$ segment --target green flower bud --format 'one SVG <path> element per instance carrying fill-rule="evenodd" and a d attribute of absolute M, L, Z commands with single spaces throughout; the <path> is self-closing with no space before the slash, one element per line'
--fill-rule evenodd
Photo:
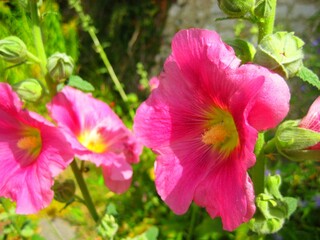
<path fill-rule="evenodd" d="M 279 126 L 276 132 L 275 137 L 275 144 L 278 151 L 287 158 L 294 161 L 316 160 L 320 160 L 320 150 L 308 150 L 308 148 L 313 146 L 320 142 L 320 133 L 312 130 L 299 127 L 298 125 L 300 121 L 298 120 L 291 120 L 283 123 Z"/>
<path fill-rule="evenodd" d="M 304 44 L 302 40 L 294 35 L 294 33 L 282 32 L 276 32 L 278 33 L 268 35 L 264 37 L 261 41 L 258 46 L 257 52 L 254 58 L 254 62 L 260 65 L 264 66 L 277 73 L 283 77 L 287 79 L 295 76 L 298 72 L 302 66 L 303 54 L 302 48 Z"/>
<path fill-rule="evenodd" d="M 256 202 L 257 210 L 255 216 L 250 220 L 249 225 L 250 229 L 255 232 L 259 234 L 269 234 L 274 233 L 280 230 L 285 222 L 295 210 L 297 206 L 297 200 L 293 198 L 289 197 L 283 197 L 279 190 L 281 183 L 281 178 L 279 174 L 275 176 L 268 176 L 266 179 L 266 185 L 264 193 L 259 194 L 256 198 Z"/>
<path fill-rule="evenodd" d="M 243 16 L 253 8 L 255 3 L 255 0 L 218 0 L 218 4 L 220 9 L 226 14 L 230 17 L 241 17 Z"/>
<path fill-rule="evenodd" d="M 29 102 L 36 102 L 41 98 L 43 93 L 43 89 L 41 85 L 38 80 L 31 78 L 24 80 L 15 84 L 12 86 L 15 91 L 22 100 Z"/>
<path fill-rule="evenodd" d="M 23 62 L 27 60 L 27 52 L 28 54 L 27 48 L 24 42 L 19 38 L 15 36 L 10 36 L 0 40 L 0 58 L 1 58 L 11 63 L 18 64 Z"/>
<path fill-rule="evenodd" d="M 74 65 L 73 59 L 69 56 L 63 53 L 56 53 L 51 56 L 48 59 L 47 65 L 47 69 L 49 74 L 53 80 L 59 83 L 63 82 L 68 79 L 71 75 L 73 71 Z"/>
<path fill-rule="evenodd" d="M 72 200 L 75 194 L 75 184 L 73 180 L 68 179 L 61 183 L 58 181 L 55 182 L 53 187 L 52 188 L 53 192 L 54 190 L 54 199 L 60 202 L 64 203 L 68 202 Z"/>

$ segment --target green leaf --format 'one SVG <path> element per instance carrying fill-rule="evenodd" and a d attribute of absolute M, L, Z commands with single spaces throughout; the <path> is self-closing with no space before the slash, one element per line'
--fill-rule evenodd
<path fill-rule="evenodd" d="M 287 204 L 288 208 L 287 218 L 289 218 L 296 209 L 298 204 L 298 200 L 295 198 L 289 197 L 285 197 L 284 196 L 283 201 Z"/>
<path fill-rule="evenodd" d="M 319 78 L 313 71 L 309 69 L 304 66 L 302 66 L 299 71 L 298 70 L 297 76 L 305 82 L 306 82 L 315 87 L 319 90 L 320 90 L 320 83 Z"/>
<path fill-rule="evenodd" d="M 235 39 L 231 40 L 227 40 L 226 43 L 231 46 L 234 50 L 238 58 L 240 58 L 242 62 L 242 64 L 249 62 L 252 62 L 255 54 L 256 53 L 256 49 L 255 48 L 250 42 L 242 40 L 243 39 Z"/>
<path fill-rule="evenodd" d="M 87 92 L 91 92 L 95 90 L 92 84 L 87 81 L 83 80 L 80 76 L 73 75 L 72 74 L 68 80 L 68 84 L 67 85 L 71 86 L 83 91 Z"/>
<path fill-rule="evenodd" d="M 152 227 L 150 227 L 145 233 L 146 238 L 149 240 L 157 240 L 157 239 L 159 232 L 158 228 L 154 226 Z"/>

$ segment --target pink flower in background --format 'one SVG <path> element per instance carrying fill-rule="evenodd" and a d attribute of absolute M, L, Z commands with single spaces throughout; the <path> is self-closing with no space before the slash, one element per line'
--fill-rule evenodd
<path fill-rule="evenodd" d="M 73 160 L 73 152 L 64 137 L 55 126 L 39 115 L 22 109 L 22 104 L 18 97 L 7 83 L 0 83 L 0 195 L 11 199 L 16 202 L 16 212 L 20 214 L 30 214 L 35 213 L 49 205 L 53 198 L 53 192 L 51 188 L 53 184 L 53 177 L 60 173 Z"/>
<path fill-rule="evenodd" d="M 131 164 L 139 162 L 139 156 L 143 148 L 136 141 L 133 135 L 125 126 L 116 114 L 112 111 L 108 105 L 101 101 L 94 98 L 90 95 L 69 87 L 65 87 L 62 91 L 55 96 L 51 103 L 47 106 L 52 117 L 65 134 L 73 149 L 77 157 L 82 160 L 88 160 L 102 167 L 105 183 L 108 188 L 114 192 L 119 193 L 125 192 L 130 187 L 132 176 L 132 171 Z"/>
<path fill-rule="evenodd" d="M 318 97 L 313 103 L 310 107 L 308 112 L 306 116 L 302 119 L 299 125 L 299 127 L 312 130 L 316 132 L 320 132 L 320 97 Z M 320 149 L 320 143 L 319 143 L 314 146 L 310 147 L 309 149 L 317 150 Z"/>
<path fill-rule="evenodd" d="M 206 209 L 212 218 L 220 216 L 225 230 L 233 230 L 251 218 L 255 211 L 253 187 L 246 170 L 255 164 L 255 156 L 253 152 L 259 130 L 265 130 L 276 126 L 286 115 L 289 109 L 290 94 L 287 84 L 280 76 L 271 72 L 265 68 L 251 64 L 241 65 L 232 48 L 223 43 L 217 33 L 207 30 L 192 29 L 179 31 L 175 36 L 172 43 L 172 53 L 165 62 L 163 71 L 158 78 L 159 86 L 152 91 L 148 99 L 138 108 L 134 122 L 134 130 L 138 138 L 148 147 L 153 149 L 158 155 L 155 165 L 156 187 L 160 196 L 176 214 L 182 214 L 187 211 L 192 201 Z"/>

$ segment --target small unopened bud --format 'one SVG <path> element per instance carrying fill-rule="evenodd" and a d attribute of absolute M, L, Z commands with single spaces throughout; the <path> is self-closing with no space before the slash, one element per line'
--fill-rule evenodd
<path fill-rule="evenodd" d="M 255 3 L 255 0 L 218 0 L 218 4 L 220 9 L 226 14 L 230 17 L 241 17 L 243 16 L 253 8 Z"/>
<path fill-rule="evenodd" d="M 15 84 L 12 86 L 15 91 L 22 100 L 30 102 L 36 102 L 41 98 L 43 93 L 43 89 L 41 85 L 38 80 L 31 78 L 24 80 Z"/>
<path fill-rule="evenodd" d="M 315 160 L 319 160 L 320 152 L 317 148 L 316 150 L 309 149 L 320 142 L 320 133 L 306 128 L 299 127 L 299 120 L 291 120 L 283 123 L 278 127 L 275 137 L 275 144 L 279 153 L 291 160 L 296 161 Z"/>
<path fill-rule="evenodd" d="M 63 53 L 56 53 L 51 56 L 48 59 L 47 65 L 47 69 L 49 74 L 53 80 L 59 83 L 63 82 L 69 78 L 72 74 L 74 66 L 74 62 L 73 59 L 69 56 Z"/>
<path fill-rule="evenodd" d="M 27 60 L 27 52 L 28 54 L 27 48 L 24 42 L 19 38 L 15 36 L 10 36 L 0 40 L 0 58 L 4 59 L 6 61 L 11 63 L 18 64 L 23 62 Z"/>
<path fill-rule="evenodd" d="M 75 194 L 75 184 L 73 180 L 69 179 L 68 179 L 61 183 L 58 181 L 57 180 L 52 188 L 52 189 L 54 192 L 54 199 L 60 202 L 68 202 L 72 200 Z"/>
<path fill-rule="evenodd" d="M 287 79 L 295 76 L 298 72 L 302 66 L 303 54 L 302 48 L 304 44 L 302 40 L 294 35 L 294 33 L 282 32 L 276 32 L 278 33 L 268 35 L 264 37 L 258 45 L 257 52 L 254 58 L 254 62 L 267 68 L 277 73 L 283 77 Z"/>

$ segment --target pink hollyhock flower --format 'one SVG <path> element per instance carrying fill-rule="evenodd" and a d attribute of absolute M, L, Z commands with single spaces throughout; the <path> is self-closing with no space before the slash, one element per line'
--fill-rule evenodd
<path fill-rule="evenodd" d="M 53 182 L 53 177 L 66 168 L 73 158 L 73 153 L 69 145 L 62 134 L 53 125 L 38 114 L 22 109 L 22 104 L 17 95 L 7 83 L 0 83 L 0 196 L 9 198 L 16 202 L 16 212 L 20 214 L 32 214 L 49 205 L 53 198 L 54 193 L 51 189 Z"/>
<path fill-rule="evenodd" d="M 290 94 L 287 84 L 280 76 L 271 72 L 265 68 L 251 64 L 241 65 L 232 48 L 222 42 L 218 34 L 212 31 L 197 29 L 179 31 L 175 36 L 172 43 L 172 53 L 165 62 L 163 71 L 159 77 L 159 86 L 152 91 L 148 99 L 138 108 L 134 122 L 134 130 L 138 138 L 147 146 L 159 154 L 155 163 L 156 187 L 160 196 L 176 214 L 182 214 L 187 211 L 192 201 L 206 209 L 212 218 L 220 216 L 225 230 L 233 230 L 251 218 L 255 210 L 253 187 L 246 170 L 255 164 L 254 148 L 257 137 L 258 131 L 274 127 L 285 117 L 288 111 Z"/>
<path fill-rule="evenodd" d="M 299 125 L 299 127 L 312 130 L 316 132 L 320 132 L 320 97 L 318 97 L 313 103 L 310 107 L 307 114 L 301 121 Z M 319 143 L 315 145 L 309 148 L 309 149 L 318 150 L 320 149 L 320 143 Z"/>
<path fill-rule="evenodd" d="M 124 193 L 129 187 L 131 183 L 132 173 L 132 169 L 130 164 L 138 162 L 142 147 L 141 145 L 137 143 L 133 135 L 125 126 L 116 114 L 103 102 L 93 98 L 92 96 L 70 87 L 66 87 L 54 97 L 51 103 L 47 106 L 52 117 L 65 134 L 73 149 L 77 157 L 82 160 L 87 160 L 93 162 L 98 166 L 102 166 L 103 174 L 106 186 L 115 193 Z"/>

